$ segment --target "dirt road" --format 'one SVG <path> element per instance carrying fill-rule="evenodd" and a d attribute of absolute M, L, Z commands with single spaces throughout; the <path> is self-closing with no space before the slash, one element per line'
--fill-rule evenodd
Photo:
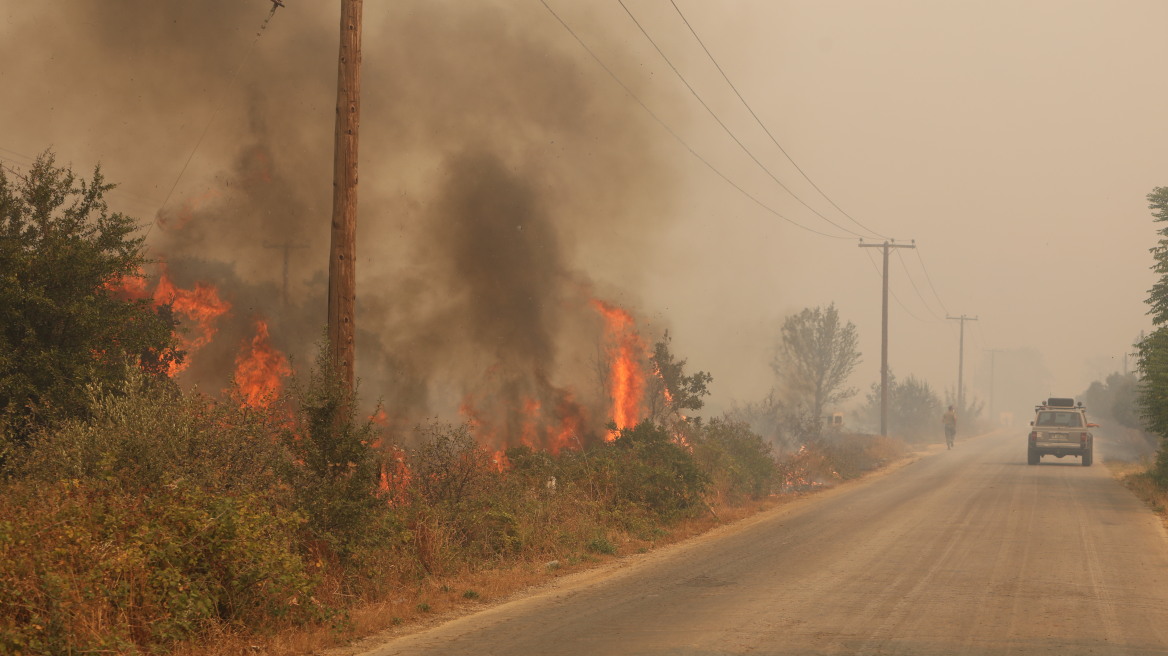
<path fill-rule="evenodd" d="M 1026 466 L 1023 431 L 960 441 L 953 451 L 936 451 L 890 473 L 813 496 L 690 543 L 630 559 L 604 572 L 584 574 L 524 598 L 383 644 L 368 656 L 419 654 L 698 655 L 727 654 L 1061 654 L 1168 654 L 1168 544 L 1161 522 L 1099 465 L 1084 469 L 1075 458 L 1045 458 L 1041 466 Z M 1106 456 L 1106 443 L 1097 442 L 1097 462 Z"/>

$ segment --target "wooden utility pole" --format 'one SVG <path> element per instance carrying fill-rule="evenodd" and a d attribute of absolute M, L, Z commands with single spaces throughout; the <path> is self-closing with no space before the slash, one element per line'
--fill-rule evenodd
<path fill-rule="evenodd" d="M 872 244 L 860 243 L 859 247 L 883 248 L 882 332 L 881 363 L 881 419 L 880 434 L 887 437 L 888 398 L 889 378 L 888 355 L 889 283 L 889 253 L 891 248 L 915 248 L 915 241 L 909 244 L 897 244 L 890 241 L 886 241 L 880 244 Z"/>
<path fill-rule="evenodd" d="M 999 425 L 998 419 L 995 413 L 995 399 L 994 395 L 995 381 L 995 357 L 997 352 L 1003 352 L 1002 349 L 984 349 L 991 354 L 991 368 L 989 398 L 989 418 L 995 428 Z"/>
<path fill-rule="evenodd" d="M 959 411 L 964 411 L 965 407 L 964 403 L 963 388 L 963 354 L 964 332 L 964 325 L 966 321 L 977 321 L 978 317 L 968 317 L 964 314 L 959 317 L 954 317 L 950 316 L 946 319 L 960 321 L 959 356 L 958 378 L 957 385 L 957 403 Z"/>
<path fill-rule="evenodd" d="M 293 243 L 290 239 L 278 244 L 265 241 L 263 244 L 264 248 L 279 249 L 283 249 L 282 292 L 282 298 L 283 304 L 286 308 L 289 302 L 288 291 L 289 286 L 290 264 L 290 254 L 292 249 L 300 249 L 307 248 L 309 244 L 299 243 Z"/>
<path fill-rule="evenodd" d="M 334 187 L 329 269 L 328 336 L 331 362 L 350 395 L 355 385 L 354 341 L 355 273 L 355 244 L 358 172 L 358 134 L 360 106 L 361 23 L 363 0 L 341 0 L 340 35 L 334 155 Z"/>

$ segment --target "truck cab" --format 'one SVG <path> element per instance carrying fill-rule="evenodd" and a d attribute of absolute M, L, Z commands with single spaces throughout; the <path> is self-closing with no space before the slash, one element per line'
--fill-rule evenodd
<path fill-rule="evenodd" d="M 1076 404 L 1073 398 L 1062 398 L 1052 397 L 1035 407 L 1035 418 L 1031 423 L 1032 429 L 1028 437 L 1028 465 L 1038 465 L 1043 455 L 1052 455 L 1059 458 L 1066 456 L 1080 456 L 1082 466 L 1091 466 L 1093 459 L 1093 436 L 1089 428 L 1097 427 L 1097 424 L 1089 423 L 1086 416 L 1086 409 L 1081 402 Z"/>

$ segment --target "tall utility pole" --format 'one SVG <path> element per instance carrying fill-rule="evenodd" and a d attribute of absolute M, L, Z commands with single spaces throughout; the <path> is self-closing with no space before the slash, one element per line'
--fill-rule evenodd
<path fill-rule="evenodd" d="M 963 388 L 963 353 L 964 331 L 964 325 L 966 321 L 977 321 L 978 317 L 968 317 L 964 314 L 959 317 L 948 316 L 947 319 L 960 321 L 959 359 L 957 389 L 957 402 L 959 410 L 963 411 L 965 407 L 964 403 Z"/>
<path fill-rule="evenodd" d="M 886 241 L 880 244 L 870 244 L 860 243 L 859 247 L 883 248 L 883 282 L 882 305 L 882 336 L 881 359 L 881 421 L 880 432 L 881 436 L 887 436 L 888 398 L 889 378 L 888 355 L 888 328 L 889 306 L 889 253 L 891 248 L 915 248 L 915 240 L 909 244 L 897 244 L 891 241 Z"/>
<path fill-rule="evenodd" d="M 355 272 L 355 246 L 358 170 L 358 136 L 360 101 L 361 26 L 363 0 L 341 0 L 340 35 L 334 155 L 334 187 L 329 269 L 328 334 L 331 363 L 340 377 L 347 393 L 351 395 L 355 384 L 354 342 Z"/>

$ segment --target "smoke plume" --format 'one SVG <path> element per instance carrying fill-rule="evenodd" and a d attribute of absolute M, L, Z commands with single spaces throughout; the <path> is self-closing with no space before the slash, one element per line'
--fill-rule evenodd
<path fill-rule="evenodd" d="M 600 354 L 603 324 L 589 300 L 601 294 L 626 305 L 630 300 L 620 287 L 638 281 L 643 251 L 668 218 L 670 171 L 658 148 L 662 133 L 539 4 L 448 2 L 366 3 L 363 53 L 358 244 L 357 368 L 362 398 L 369 405 L 381 398 L 397 435 L 429 416 L 475 421 L 484 440 L 500 446 L 522 442 L 559 448 L 568 439 L 595 439 L 607 421 Z M 257 320 L 267 321 L 272 342 L 303 371 L 324 331 L 326 302 L 337 30 L 336 3 L 288 1 L 261 30 L 272 6 L 267 0 L 123 0 L 99 3 L 64 0 L 14 9 L 14 26 L 55 23 L 56 55 L 39 63 L 46 83 L 73 85 L 71 104 L 46 111 L 30 101 L 24 125 L 74 162 L 102 160 L 108 176 L 130 193 L 167 203 L 153 214 L 129 209 L 153 223 L 148 242 L 151 255 L 164 261 L 176 285 L 212 284 L 232 308 L 217 320 L 215 339 L 192 354 L 183 380 L 211 390 L 223 389 L 240 349 L 257 337 Z M 577 15 L 579 34 L 618 69 L 633 90 L 647 89 L 616 45 Z M 0 46 L 5 61 L 13 61 L 20 38 Z"/>

